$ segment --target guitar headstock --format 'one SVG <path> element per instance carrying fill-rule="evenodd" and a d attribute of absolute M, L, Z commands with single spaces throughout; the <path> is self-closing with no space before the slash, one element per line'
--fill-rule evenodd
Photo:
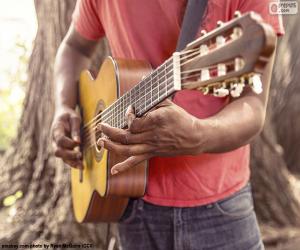
<path fill-rule="evenodd" d="M 200 37 L 191 43 L 187 45 L 183 51 L 174 53 L 174 62 L 178 63 L 180 74 L 181 88 L 186 89 L 197 89 L 201 91 L 205 94 L 211 94 L 222 97 L 230 94 L 231 96 L 236 97 L 240 96 L 245 86 L 248 85 L 257 93 L 262 93 L 262 85 L 260 77 L 275 48 L 276 35 L 272 27 L 264 22 L 258 14 L 250 12 L 242 16 L 237 11 L 234 19 L 226 23 L 219 22 L 216 29 L 208 33 L 202 31 Z"/>

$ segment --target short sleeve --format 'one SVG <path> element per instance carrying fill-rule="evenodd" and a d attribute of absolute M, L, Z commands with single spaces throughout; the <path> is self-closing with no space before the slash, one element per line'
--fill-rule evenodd
<path fill-rule="evenodd" d="M 272 25 L 278 36 L 280 36 L 284 34 L 284 30 L 282 20 L 282 16 L 278 14 L 271 14 L 270 11 L 270 4 L 276 2 L 273 0 L 240 0 L 238 10 L 239 10 L 243 13 L 247 12 L 252 11 L 256 12 L 261 15 L 264 20 L 271 25 Z"/>
<path fill-rule="evenodd" d="M 105 34 L 104 30 L 103 28 L 98 14 L 100 10 L 99 9 L 99 0 L 77 0 L 76 6 L 72 16 L 72 21 L 75 28 L 77 32 L 85 38 L 89 40 L 97 40 L 104 36 Z"/>

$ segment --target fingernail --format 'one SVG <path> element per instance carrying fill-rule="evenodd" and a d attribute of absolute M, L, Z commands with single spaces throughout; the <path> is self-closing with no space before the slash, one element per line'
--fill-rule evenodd
<path fill-rule="evenodd" d="M 99 139 L 97 142 L 97 145 L 101 147 L 104 147 L 104 143 L 103 140 Z"/>
<path fill-rule="evenodd" d="M 111 169 L 111 174 L 114 175 L 119 173 L 119 171 L 115 169 Z"/>
<path fill-rule="evenodd" d="M 77 142 L 80 142 L 80 137 L 78 135 L 74 135 L 76 136 L 73 136 L 73 140 Z"/>
<path fill-rule="evenodd" d="M 101 131 L 101 125 L 102 124 L 98 123 L 96 129 L 99 131 Z"/>
<path fill-rule="evenodd" d="M 77 158 L 79 161 L 82 157 L 82 154 L 80 153 L 77 154 Z"/>

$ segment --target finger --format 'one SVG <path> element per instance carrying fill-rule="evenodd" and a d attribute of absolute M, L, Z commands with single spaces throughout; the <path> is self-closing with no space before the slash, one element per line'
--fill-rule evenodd
<path fill-rule="evenodd" d="M 132 123 L 135 118 L 136 118 L 133 107 L 132 106 L 131 104 L 127 109 L 125 113 L 125 118 L 127 121 L 128 128 L 130 129 Z"/>
<path fill-rule="evenodd" d="M 57 146 L 63 148 L 72 149 L 79 144 L 75 142 L 66 136 L 66 131 L 63 122 L 58 122 L 54 127 L 52 130 L 52 133 L 53 139 Z"/>
<path fill-rule="evenodd" d="M 148 153 L 153 152 L 154 147 L 150 145 L 146 144 L 140 144 L 126 145 L 118 144 L 107 139 L 103 139 L 102 137 L 99 142 L 100 145 L 99 146 L 103 147 L 108 150 L 116 153 L 121 155 L 128 156 L 138 155 Z"/>
<path fill-rule="evenodd" d="M 96 131 L 99 132 L 103 131 L 101 129 L 101 123 L 97 123 L 96 127 Z"/>
<path fill-rule="evenodd" d="M 80 130 L 81 120 L 79 116 L 75 115 L 74 115 L 70 117 L 71 134 L 72 139 L 77 142 L 80 143 Z"/>
<path fill-rule="evenodd" d="M 133 134 L 131 133 L 127 130 L 115 128 L 110 126 L 106 124 L 103 124 L 101 129 L 104 134 L 111 140 L 125 145 L 132 144 L 141 144 L 146 143 L 152 141 L 153 137 L 153 135 L 152 131 L 149 131 L 137 134 Z"/>
<path fill-rule="evenodd" d="M 124 134 L 125 130 L 118 128 L 113 127 L 105 123 L 101 123 L 101 127 L 100 129 L 103 134 L 108 137 L 114 140 L 120 140 L 120 139 Z"/>
<path fill-rule="evenodd" d="M 156 127 L 160 117 L 158 117 L 157 110 L 155 110 L 148 113 L 147 114 L 147 115 L 140 118 L 135 118 L 132 122 L 129 130 L 133 133 L 139 133 L 148 131 L 152 130 Z"/>
<path fill-rule="evenodd" d="M 64 122 L 58 122 L 53 126 L 52 131 L 52 137 L 54 141 L 57 141 L 58 138 L 64 136 L 66 134 L 65 127 L 63 123 Z"/>
<path fill-rule="evenodd" d="M 80 152 L 76 152 L 75 150 L 71 150 L 65 149 L 58 147 L 57 146 L 54 150 L 54 152 L 55 156 L 61 158 L 65 161 L 68 160 L 73 161 L 77 161 L 82 159 L 82 153 Z"/>
<path fill-rule="evenodd" d="M 65 160 L 64 162 L 69 166 L 73 168 L 79 169 L 83 169 L 83 165 L 82 161 L 75 161 Z"/>
<path fill-rule="evenodd" d="M 143 154 L 145 155 L 132 156 L 127 159 L 124 161 L 120 163 L 119 163 L 112 167 L 111 172 L 112 175 L 117 174 L 126 170 L 130 168 L 135 166 L 143 161 L 144 161 L 152 157 L 152 155 L 150 154 Z"/>
<path fill-rule="evenodd" d="M 58 137 L 55 142 L 58 147 L 68 149 L 74 149 L 77 145 L 78 147 L 78 142 L 75 141 L 71 139 L 64 135 L 59 137 Z"/>

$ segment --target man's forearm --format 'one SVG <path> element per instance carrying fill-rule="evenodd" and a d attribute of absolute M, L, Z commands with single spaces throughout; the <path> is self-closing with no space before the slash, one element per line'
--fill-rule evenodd
<path fill-rule="evenodd" d="M 60 46 L 56 57 L 55 64 L 54 74 L 55 88 L 55 102 L 57 108 L 64 106 L 75 108 L 77 102 L 78 86 L 77 86 L 80 73 L 83 69 L 89 67 L 89 58 L 84 55 L 69 45 L 64 41 Z"/>
<path fill-rule="evenodd" d="M 261 131 L 264 123 L 265 111 L 263 105 L 253 96 L 246 96 L 229 104 L 215 116 L 202 120 L 198 120 L 198 130 L 199 135 L 202 139 L 205 138 L 203 142 L 203 151 L 206 153 L 221 153 L 231 151 L 250 142 L 251 139 Z"/>
<path fill-rule="evenodd" d="M 262 76 L 262 82 L 264 86 L 263 92 L 259 95 L 254 94 L 249 88 L 245 89 L 242 97 L 234 100 L 227 105 L 218 113 L 214 116 L 203 120 L 198 120 L 198 133 L 199 138 L 204 139 L 202 152 L 211 153 L 218 153 L 231 151 L 249 143 L 263 128 L 265 118 L 270 86 L 273 67 L 276 52 L 274 52 L 268 63 Z"/>

